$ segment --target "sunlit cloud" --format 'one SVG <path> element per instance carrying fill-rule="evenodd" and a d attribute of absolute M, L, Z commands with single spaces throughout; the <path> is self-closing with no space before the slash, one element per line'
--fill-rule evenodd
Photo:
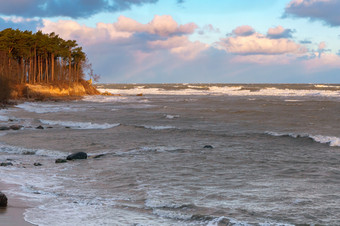
<path fill-rule="evenodd" d="M 267 36 L 268 37 L 272 39 L 288 38 L 292 38 L 292 34 L 294 31 L 290 29 L 286 29 L 281 26 L 276 26 L 278 27 L 270 28 L 268 29 Z"/>
<path fill-rule="evenodd" d="M 308 18 L 312 20 L 321 20 L 328 24 L 332 26 L 340 26 L 340 15 L 339 11 L 340 7 L 340 0 L 292 0 L 286 7 L 284 16 L 303 17 Z"/>

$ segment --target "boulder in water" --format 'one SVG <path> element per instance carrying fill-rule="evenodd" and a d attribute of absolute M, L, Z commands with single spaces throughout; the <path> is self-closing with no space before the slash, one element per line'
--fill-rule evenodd
<path fill-rule="evenodd" d="M 40 125 L 35 128 L 37 129 L 44 129 L 44 127 Z"/>
<path fill-rule="evenodd" d="M 6 166 L 4 167 L 8 166 L 12 166 L 14 165 L 10 162 L 2 162 L 1 164 L 0 162 L 0 166 Z"/>
<path fill-rule="evenodd" d="M 56 159 L 55 162 L 55 163 L 59 164 L 57 163 L 65 163 L 68 161 L 65 159 Z"/>
<path fill-rule="evenodd" d="M 69 160 L 83 159 L 87 159 L 87 153 L 83 152 L 78 152 L 76 153 L 75 153 L 68 155 L 66 159 Z"/>
<path fill-rule="evenodd" d="M 213 146 L 211 145 L 206 145 L 202 148 L 211 149 L 213 149 Z"/>
<path fill-rule="evenodd" d="M 24 126 L 18 125 L 11 125 L 9 128 L 13 130 L 19 130 Z"/>
<path fill-rule="evenodd" d="M 7 203 L 8 199 L 7 199 L 6 195 L 1 192 L 0 193 L 0 207 L 7 207 Z"/>
<path fill-rule="evenodd" d="M 9 130 L 10 130 L 10 128 L 6 126 L 1 126 L 0 129 L 0 131 Z"/>

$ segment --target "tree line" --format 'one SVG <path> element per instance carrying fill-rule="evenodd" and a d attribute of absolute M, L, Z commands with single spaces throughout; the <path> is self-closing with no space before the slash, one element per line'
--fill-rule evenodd
<path fill-rule="evenodd" d="M 83 71 L 86 60 L 86 54 L 82 51 L 82 47 L 78 46 L 75 40 L 64 40 L 54 33 L 45 34 L 40 31 L 36 32 L 15 30 L 8 28 L 0 32 L 0 75 L 18 83 L 26 83 L 33 84 L 37 83 L 64 82 L 78 82 L 84 75 Z"/>
<path fill-rule="evenodd" d="M 0 31 L 0 88 L 4 89 L 7 83 L 18 84 L 66 84 L 77 83 L 84 78 L 84 70 L 90 70 L 90 76 L 96 77 L 98 75 L 93 75 L 93 71 L 90 64 L 88 63 L 86 55 L 75 40 L 65 40 L 61 38 L 53 32 L 49 34 L 45 34 L 40 31 L 37 32 L 16 30 L 10 28 Z"/>

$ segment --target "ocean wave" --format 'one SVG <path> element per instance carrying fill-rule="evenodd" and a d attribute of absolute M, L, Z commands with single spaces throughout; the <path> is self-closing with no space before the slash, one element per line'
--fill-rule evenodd
<path fill-rule="evenodd" d="M 165 126 L 156 126 L 146 125 L 142 125 L 140 126 L 136 126 L 138 127 L 147 129 L 156 130 L 166 130 L 173 129 L 177 129 L 176 127 L 167 125 Z"/>
<path fill-rule="evenodd" d="M 80 110 L 69 106 L 61 105 L 57 105 L 42 103 L 26 102 L 15 106 L 18 108 L 20 108 L 26 111 L 41 114 L 45 113 L 64 112 L 76 112 Z"/>
<path fill-rule="evenodd" d="M 4 122 L 9 120 L 9 117 L 8 116 L 0 115 L 0 121 L 4 121 Z"/>
<path fill-rule="evenodd" d="M 69 127 L 75 129 L 107 129 L 116 127 L 120 125 L 120 123 L 113 124 L 103 123 L 105 124 L 100 124 L 89 122 L 82 122 L 66 121 L 62 121 L 44 120 L 40 119 L 40 122 L 44 124 L 51 125 L 57 125 L 65 127 Z"/>
<path fill-rule="evenodd" d="M 314 135 L 307 134 L 301 133 L 303 134 L 291 133 L 281 133 L 268 131 L 264 133 L 272 136 L 281 137 L 303 138 L 307 138 L 311 139 L 315 142 L 323 144 L 327 144 L 332 147 L 340 147 L 340 138 L 338 137 L 332 136 Z"/>
<path fill-rule="evenodd" d="M 0 152 L 5 153 L 11 154 L 30 155 L 34 155 L 51 157 L 58 158 L 65 157 L 70 153 L 67 153 L 59 151 L 42 149 L 32 149 L 21 147 L 13 146 L 4 144 L 0 144 Z"/>
<path fill-rule="evenodd" d="M 181 117 L 178 115 L 167 115 L 169 114 L 165 115 L 165 118 L 169 119 L 173 119 Z"/>
<path fill-rule="evenodd" d="M 202 86 L 190 86 L 184 89 L 180 89 L 172 90 L 174 89 L 152 88 L 148 88 L 143 86 L 133 87 L 130 89 L 113 89 L 103 88 L 99 90 L 102 92 L 107 92 L 115 94 L 130 95 L 136 95 L 140 93 L 151 95 L 217 95 L 240 96 L 267 96 L 290 97 L 321 97 L 340 98 L 340 90 L 318 89 L 297 89 L 287 88 L 283 89 L 272 87 L 263 87 L 256 89 L 252 89 L 241 86 L 221 86 L 211 85 L 209 86 L 204 86 L 202 89 Z"/>

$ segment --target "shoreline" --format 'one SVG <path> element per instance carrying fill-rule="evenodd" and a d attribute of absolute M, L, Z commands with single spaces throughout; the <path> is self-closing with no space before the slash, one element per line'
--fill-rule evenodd
<path fill-rule="evenodd" d="M 24 214 L 26 210 L 27 209 L 32 207 L 25 201 L 23 197 L 19 197 L 7 192 L 8 191 L 15 190 L 17 185 L 12 184 L 8 184 L 2 181 L 0 181 L 0 190 L 6 195 L 8 199 L 8 203 L 7 207 L 3 208 L 0 208 L 0 219 L 1 225 L 20 226 L 35 226 L 35 225 L 28 222 L 24 219 Z"/>

